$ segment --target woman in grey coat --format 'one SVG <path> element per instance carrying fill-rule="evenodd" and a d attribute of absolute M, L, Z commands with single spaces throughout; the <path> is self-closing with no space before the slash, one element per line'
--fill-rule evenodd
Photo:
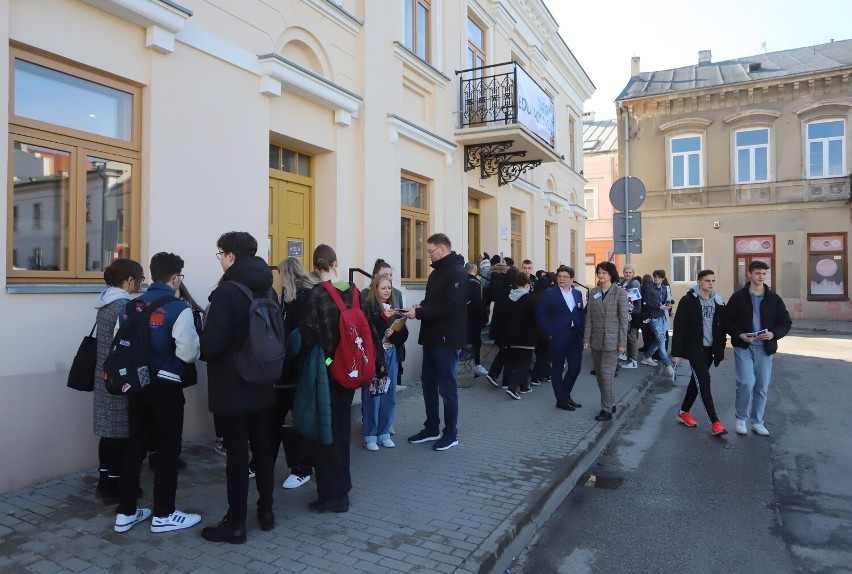
<path fill-rule="evenodd" d="M 627 292 L 616 284 L 619 279 L 615 265 L 609 262 L 601 262 L 596 267 L 598 286 L 591 290 L 587 304 L 584 339 L 584 348 L 592 350 L 593 363 L 601 395 L 601 412 L 594 418 L 599 421 L 611 420 L 615 405 L 613 389 L 613 381 L 617 365 L 618 354 L 625 352 L 629 317 Z"/>
<path fill-rule="evenodd" d="M 118 479 L 128 435 L 127 397 L 114 396 L 106 391 L 103 378 L 103 364 L 109 352 L 118 318 L 133 294 L 139 293 L 141 285 L 144 280 L 143 269 L 139 263 L 130 259 L 117 259 L 104 270 L 104 280 L 108 287 L 101 295 L 97 306 L 97 359 L 95 373 L 93 401 L 93 421 L 94 433 L 101 437 L 99 443 L 99 479 L 95 494 L 102 499 L 116 499 L 118 492 Z"/>

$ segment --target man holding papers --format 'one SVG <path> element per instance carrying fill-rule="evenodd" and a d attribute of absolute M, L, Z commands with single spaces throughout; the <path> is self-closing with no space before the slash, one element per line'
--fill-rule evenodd
<path fill-rule="evenodd" d="M 772 357 L 777 351 L 778 345 L 777 341 L 788 333 L 793 323 L 781 297 L 764 284 L 769 267 L 765 261 L 755 260 L 750 263 L 747 275 L 749 282 L 731 296 L 726 311 L 726 329 L 731 338 L 735 353 L 736 393 L 735 408 L 737 433 L 743 435 L 748 434 L 747 421 L 751 421 L 752 431 L 761 436 L 770 436 L 764 422 L 764 414 L 771 374 Z"/>

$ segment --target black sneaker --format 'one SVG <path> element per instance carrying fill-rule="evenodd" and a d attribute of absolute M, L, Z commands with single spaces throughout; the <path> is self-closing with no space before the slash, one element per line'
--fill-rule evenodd
<path fill-rule="evenodd" d="M 532 388 L 528 387 L 529 388 L 522 388 L 520 391 L 521 394 L 527 394 L 532 392 Z"/>
<path fill-rule="evenodd" d="M 312 512 L 323 513 L 327 512 L 340 513 L 348 512 L 349 506 L 348 494 L 341 498 L 322 502 L 318 500 L 308 504 L 309 508 Z"/>
<path fill-rule="evenodd" d="M 496 381 L 496 379 L 489 374 L 490 375 L 486 375 L 486 378 L 490 384 L 497 388 L 500 388 L 501 384 Z"/>
<path fill-rule="evenodd" d="M 201 536 L 206 540 L 213 542 L 224 542 L 232 544 L 241 544 L 246 542 L 246 533 L 245 524 L 230 522 L 227 516 L 221 520 L 217 526 L 205 527 L 201 532 Z"/>
<path fill-rule="evenodd" d="M 532 379 L 530 383 L 533 386 L 539 386 L 542 384 L 542 380 Z"/>
<path fill-rule="evenodd" d="M 509 388 L 508 387 L 505 391 L 510 397 L 516 400 L 520 400 L 521 398 L 520 394 L 517 392 Z"/>
<path fill-rule="evenodd" d="M 603 422 L 604 421 L 608 421 L 612 420 L 612 413 L 604 410 L 601 410 L 598 415 L 595 416 L 595 420 Z"/>
<path fill-rule="evenodd" d="M 437 451 L 442 451 L 447 450 L 458 445 L 459 444 L 457 438 L 452 438 L 448 436 L 443 436 L 433 445 L 433 449 Z"/>
<path fill-rule="evenodd" d="M 438 432 L 433 433 L 424 429 L 416 434 L 408 438 L 408 442 L 412 444 L 420 444 L 426 442 L 439 440 L 441 438 L 441 434 Z"/>
<path fill-rule="evenodd" d="M 271 508 L 267 508 L 263 509 L 257 509 L 257 519 L 262 531 L 270 531 L 274 528 L 275 524 L 275 519 L 274 514 Z"/>

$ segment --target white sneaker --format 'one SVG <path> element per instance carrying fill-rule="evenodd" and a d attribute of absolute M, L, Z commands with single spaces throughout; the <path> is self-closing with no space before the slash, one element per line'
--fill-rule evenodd
<path fill-rule="evenodd" d="M 127 515 L 117 513 L 116 515 L 114 529 L 115 532 L 125 532 L 132 528 L 134 525 L 147 519 L 151 516 L 151 509 L 137 508 L 135 514 Z"/>
<path fill-rule="evenodd" d="M 748 434 L 746 420 L 736 419 L 736 430 L 737 434 L 744 435 Z"/>
<path fill-rule="evenodd" d="M 629 360 L 620 366 L 623 368 L 628 369 L 633 369 L 638 368 L 638 363 L 634 360 Z"/>
<path fill-rule="evenodd" d="M 365 446 L 366 450 L 371 451 L 376 451 L 380 450 L 376 442 L 368 442 L 370 443 L 365 443 Z"/>
<path fill-rule="evenodd" d="M 201 521 L 201 516 L 197 514 L 187 514 L 175 509 L 170 515 L 163 517 L 154 517 L 151 524 L 151 532 L 157 533 L 177 530 L 189 528 L 197 524 Z"/>
<path fill-rule="evenodd" d="M 674 370 L 671 364 L 667 366 L 665 366 L 665 371 L 668 376 L 673 378 L 674 376 Z"/>
<path fill-rule="evenodd" d="M 626 353 L 621 353 L 618 355 L 618 359 L 621 361 L 627 361 L 627 358 Z"/>
<path fill-rule="evenodd" d="M 480 364 L 476 365 L 474 369 L 476 374 L 484 376 L 488 375 L 488 370 L 485 368 Z"/>
<path fill-rule="evenodd" d="M 762 424 L 758 423 L 752 424 L 752 431 L 761 436 L 768 436 L 771 434 L 766 427 Z"/>
<path fill-rule="evenodd" d="M 386 448 L 394 448 L 395 444 L 390 438 L 382 440 L 382 445 Z"/>
<path fill-rule="evenodd" d="M 282 485 L 283 488 L 288 489 L 294 489 L 304 484 L 310 480 L 310 475 L 303 477 L 294 474 L 290 474 L 287 478 Z"/>
<path fill-rule="evenodd" d="M 657 366 L 658 363 L 653 359 L 651 358 L 643 358 L 640 362 L 641 364 L 649 366 Z"/>

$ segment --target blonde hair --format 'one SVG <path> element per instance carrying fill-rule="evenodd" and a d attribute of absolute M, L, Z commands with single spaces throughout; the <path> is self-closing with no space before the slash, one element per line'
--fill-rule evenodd
<path fill-rule="evenodd" d="M 384 274 L 380 274 L 375 276 L 371 282 L 368 293 L 366 297 L 366 302 L 367 306 L 373 307 L 381 309 L 383 303 L 380 298 L 378 291 L 378 289 L 382 281 L 386 281 L 392 284 L 392 282 L 389 276 Z M 393 295 L 392 292 L 389 300 L 391 305 L 393 305 Z"/>
<path fill-rule="evenodd" d="M 300 288 L 311 288 L 315 283 L 297 259 L 293 257 L 288 257 L 280 262 L 278 266 L 279 276 L 279 282 L 281 289 L 281 296 L 282 302 L 289 303 L 296 299 L 297 293 Z"/>

